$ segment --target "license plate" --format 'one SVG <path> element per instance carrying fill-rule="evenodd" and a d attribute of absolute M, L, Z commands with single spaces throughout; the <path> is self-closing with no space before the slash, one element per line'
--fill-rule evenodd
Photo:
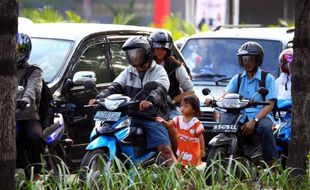
<path fill-rule="evenodd" d="M 120 118 L 121 114 L 121 112 L 117 112 L 103 111 L 98 111 L 95 116 L 94 119 L 94 120 L 99 121 L 97 120 L 102 121 L 116 121 Z"/>
<path fill-rule="evenodd" d="M 218 132 L 233 133 L 237 132 L 238 128 L 238 125 L 221 124 L 220 124 L 217 124 L 216 126 L 215 124 L 212 131 L 214 132 Z"/>

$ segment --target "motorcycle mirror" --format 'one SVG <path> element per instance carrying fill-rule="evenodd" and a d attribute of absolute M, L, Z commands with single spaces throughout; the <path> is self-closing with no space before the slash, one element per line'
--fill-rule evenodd
<path fill-rule="evenodd" d="M 86 79 L 88 80 L 83 81 L 83 85 L 86 90 L 90 90 L 94 89 L 97 93 L 99 93 L 97 89 L 96 90 L 96 85 L 95 81 L 91 79 Z"/>
<path fill-rule="evenodd" d="M 269 90 L 263 87 L 261 87 L 258 89 L 258 93 L 264 96 L 266 96 L 269 92 Z"/>
<path fill-rule="evenodd" d="M 146 83 L 143 88 L 146 90 L 153 90 L 157 88 L 158 87 L 158 83 L 154 81 L 152 81 L 147 83 Z"/>
<path fill-rule="evenodd" d="M 212 92 L 211 91 L 209 88 L 204 88 L 202 91 L 203 95 L 207 96 L 208 95 Z"/>

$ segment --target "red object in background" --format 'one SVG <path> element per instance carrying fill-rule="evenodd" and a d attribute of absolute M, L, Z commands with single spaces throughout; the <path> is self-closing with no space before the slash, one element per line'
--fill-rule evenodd
<path fill-rule="evenodd" d="M 155 27 L 161 27 L 164 21 L 165 17 L 169 16 L 170 14 L 170 0 L 154 0 L 154 23 Z"/>

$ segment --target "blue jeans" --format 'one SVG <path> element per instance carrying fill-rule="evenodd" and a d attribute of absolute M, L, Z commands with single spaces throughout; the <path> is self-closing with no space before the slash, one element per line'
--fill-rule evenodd
<path fill-rule="evenodd" d="M 261 119 L 260 120 L 257 124 L 256 123 L 255 129 L 258 134 L 259 134 L 263 152 L 263 157 L 264 161 L 268 163 L 274 160 L 278 159 L 278 155 L 277 151 L 275 138 L 273 134 L 272 127 L 272 122 L 269 118 L 265 117 Z"/>
<path fill-rule="evenodd" d="M 169 137 L 168 131 L 165 126 L 158 122 L 142 119 L 132 119 L 131 124 L 131 125 L 136 126 L 142 127 L 146 133 L 147 148 L 150 149 L 156 148 L 160 146 L 161 145 L 171 145 Z"/>

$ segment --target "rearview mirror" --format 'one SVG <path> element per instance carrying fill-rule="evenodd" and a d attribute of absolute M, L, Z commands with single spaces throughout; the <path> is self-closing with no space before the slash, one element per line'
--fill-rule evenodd
<path fill-rule="evenodd" d="M 203 95 L 207 96 L 208 95 L 212 92 L 211 91 L 209 88 L 204 88 L 202 91 Z"/>
<path fill-rule="evenodd" d="M 154 81 L 150 81 L 152 82 L 147 82 L 144 86 L 143 88 L 146 90 L 153 90 L 157 88 L 158 87 L 158 83 Z"/>
<path fill-rule="evenodd" d="M 78 71 L 80 72 L 76 72 L 73 77 L 73 83 L 76 85 L 82 85 L 85 83 L 83 82 L 90 79 L 93 80 L 95 83 L 96 81 L 96 74 L 94 72 L 90 71 Z"/>
<path fill-rule="evenodd" d="M 258 89 L 258 93 L 264 96 L 266 96 L 269 92 L 269 90 L 267 88 L 261 87 Z"/>

